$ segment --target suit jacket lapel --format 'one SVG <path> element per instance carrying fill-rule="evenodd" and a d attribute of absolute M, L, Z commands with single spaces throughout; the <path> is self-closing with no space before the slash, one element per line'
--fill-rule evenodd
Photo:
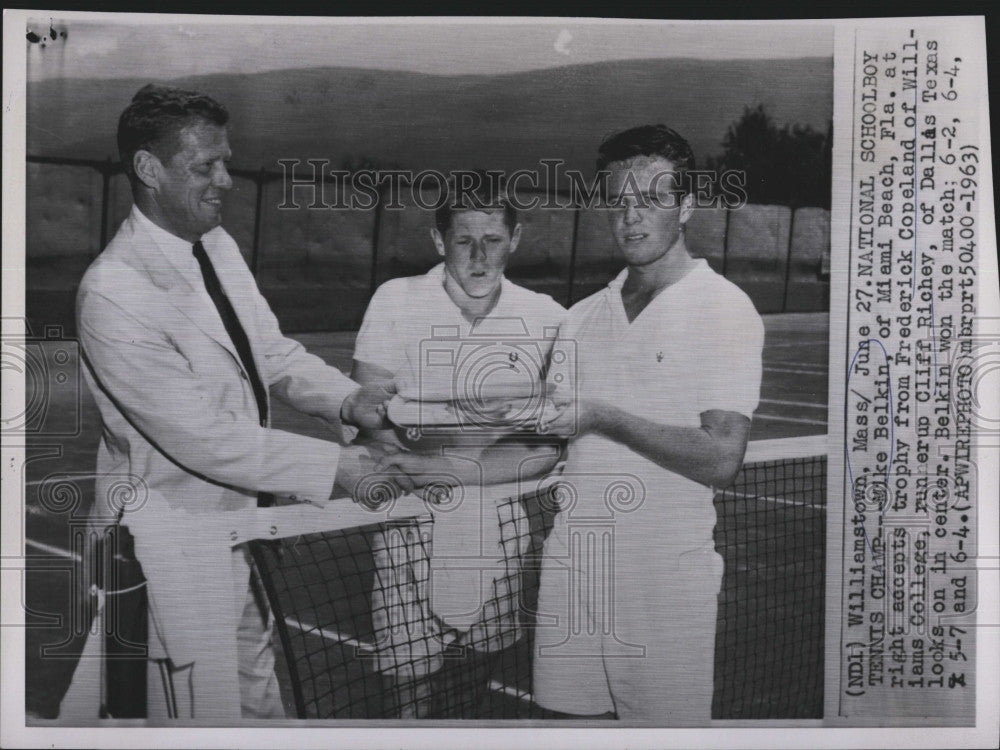
<path fill-rule="evenodd" d="M 132 245 L 140 264 L 150 278 L 154 285 L 169 292 L 167 298 L 172 305 L 203 332 L 228 350 L 236 360 L 240 361 L 238 353 L 226 330 L 219 314 L 204 288 L 200 273 L 193 276 L 180 272 L 175 260 L 168 257 L 166 253 L 149 233 L 130 217 L 133 224 L 134 236 Z"/>
<path fill-rule="evenodd" d="M 220 314 L 206 293 L 202 291 L 197 292 L 189 287 L 182 291 L 178 289 L 171 297 L 172 302 L 178 310 L 214 340 L 226 348 L 239 363 L 239 355 L 222 321 Z"/>

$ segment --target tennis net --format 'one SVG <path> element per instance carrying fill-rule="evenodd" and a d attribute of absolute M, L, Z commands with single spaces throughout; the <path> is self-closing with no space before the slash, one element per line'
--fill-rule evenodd
<path fill-rule="evenodd" d="M 429 554 L 435 525 L 430 516 L 395 518 L 386 522 L 251 545 L 274 615 L 284 658 L 278 672 L 299 718 L 553 718 L 531 696 L 532 639 L 543 545 L 558 506 L 543 492 L 498 503 L 501 553 L 497 554 L 499 568 L 476 625 L 459 633 L 435 617 L 428 605 Z M 822 714 L 826 480 L 826 436 L 752 442 L 735 484 L 716 495 L 716 548 L 726 561 L 719 602 L 713 719 L 820 718 Z"/>

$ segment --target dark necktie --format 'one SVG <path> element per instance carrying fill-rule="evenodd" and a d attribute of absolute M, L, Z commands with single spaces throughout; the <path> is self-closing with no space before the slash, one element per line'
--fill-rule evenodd
<path fill-rule="evenodd" d="M 231 303 L 226 296 L 215 271 L 200 240 L 193 245 L 193 253 L 200 266 L 205 286 L 218 312 L 226 330 L 237 351 L 242 364 L 244 373 L 251 383 L 258 409 L 261 426 L 266 426 L 268 417 L 267 391 L 256 367 L 248 339 Z M 268 507 L 274 504 L 274 496 L 268 493 L 258 492 L 258 507 Z"/>

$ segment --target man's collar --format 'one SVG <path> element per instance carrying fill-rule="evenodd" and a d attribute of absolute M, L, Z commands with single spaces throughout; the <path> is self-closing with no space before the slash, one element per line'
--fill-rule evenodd
<path fill-rule="evenodd" d="M 435 284 L 440 286 L 441 290 L 453 305 L 458 309 L 458 305 L 451 298 L 444 286 L 448 271 L 445 263 L 441 262 L 427 272 L 426 276 L 431 279 Z M 494 316 L 503 303 L 511 298 L 510 289 L 511 283 L 506 277 L 505 272 L 500 279 L 500 289 L 497 300 L 489 314 Z"/>
<path fill-rule="evenodd" d="M 176 270 L 184 275 L 200 272 L 197 262 L 193 255 L 193 244 L 169 232 L 158 225 L 145 215 L 139 207 L 134 205 L 132 211 L 132 215 L 137 227 L 145 231 L 153 240 L 162 253 Z"/>
<path fill-rule="evenodd" d="M 682 277 L 671 284 L 667 288 L 673 287 L 689 279 L 694 274 L 701 272 L 704 269 L 709 267 L 705 258 L 693 258 L 696 262 Z M 608 283 L 607 289 L 616 293 L 620 292 L 623 285 L 628 276 L 629 268 L 626 266 L 617 276 Z"/>
<path fill-rule="evenodd" d="M 617 276 L 608 283 L 607 288 L 613 292 L 619 292 L 622 286 L 627 278 L 629 269 L 628 269 L 627 265 Z"/>

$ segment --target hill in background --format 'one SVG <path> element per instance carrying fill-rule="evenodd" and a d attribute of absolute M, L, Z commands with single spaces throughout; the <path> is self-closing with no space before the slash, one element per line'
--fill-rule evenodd
<path fill-rule="evenodd" d="M 800 123 L 825 132 L 832 115 L 832 58 L 805 58 L 792 60 L 734 61 L 663 59 L 606 62 L 511 74 L 446 76 L 337 67 L 274 71 L 248 75 L 210 75 L 181 79 L 171 83 L 208 92 L 226 104 L 233 116 L 231 138 L 236 165 L 274 167 L 280 158 L 328 158 L 334 166 L 367 160 L 377 165 L 417 169 L 493 168 L 498 169 L 538 168 L 540 158 L 565 158 L 568 167 L 590 172 L 599 140 L 610 132 L 641 123 L 664 122 L 688 137 L 700 162 L 718 153 L 727 126 L 741 116 L 744 107 L 763 103 L 777 123 Z M 29 154 L 100 158 L 117 157 L 114 135 L 118 115 L 146 79 L 59 79 L 28 83 L 27 141 Z"/>

